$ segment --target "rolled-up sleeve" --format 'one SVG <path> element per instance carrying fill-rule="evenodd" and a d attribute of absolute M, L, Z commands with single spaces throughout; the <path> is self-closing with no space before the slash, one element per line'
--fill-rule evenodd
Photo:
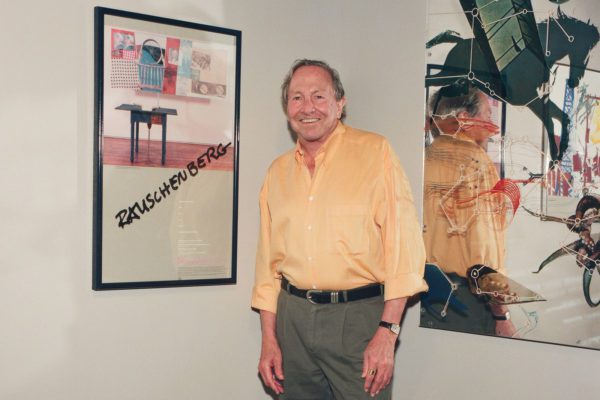
<path fill-rule="evenodd" d="M 384 168 L 385 202 L 384 210 L 385 217 L 382 228 L 384 247 L 385 279 L 385 300 L 410 296 L 428 289 L 423 277 L 426 257 L 420 224 L 418 220 L 410 185 L 403 169 L 397 157 L 388 143 L 383 156 Z"/>
<path fill-rule="evenodd" d="M 261 190 L 259 199 L 260 215 L 260 229 L 257 250 L 255 269 L 255 283 L 253 289 L 251 306 L 256 309 L 268 311 L 276 313 L 277 305 L 277 299 L 280 289 L 280 281 L 277 277 L 276 267 L 271 259 L 271 219 L 268 202 L 269 180 L 269 174 L 267 174 Z"/>

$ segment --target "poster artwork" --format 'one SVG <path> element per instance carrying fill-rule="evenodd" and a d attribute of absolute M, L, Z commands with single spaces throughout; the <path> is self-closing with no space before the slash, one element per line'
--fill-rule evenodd
<path fill-rule="evenodd" d="M 130 31 L 119 28 L 111 28 L 111 88 L 134 88 L 144 91 L 172 95 L 196 97 L 209 97 L 222 98 L 227 95 L 227 52 L 221 49 L 215 48 L 205 43 L 139 31 Z M 136 44 L 136 34 L 141 40 Z"/>
<path fill-rule="evenodd" d="M 428 0 L 427 71 L 425 82 L 427 97 L 424 196 L 424 238 L 427 250 L 426 278 L 431 290 L 422 296 L 421 327 L 600 349 L 600 209 L 600 55 L 599 40 L 600 10 L 594 0 Z"/>
<path fill-rule="evenodd" d="M 95 41 L 98 51 L 95 55 L 95 109 L 94 190 L 94 263 L 93 288 L 97 290 L 229 284 L 236 283 L 237 204 L 239 93 L 239 63 L 241 51 L 241 32 L 233 30 L 123 11 L 95 7 Z"/>
<path fill-rule="evenodd" d="M 111 32 L 111 74 L 110 79 L 112 88 L 138 88 L 139 84 L 138 73 L 135 61 L 136 59 L 136 51 L 135 32 L 119 29 L 113 29 Z"/>

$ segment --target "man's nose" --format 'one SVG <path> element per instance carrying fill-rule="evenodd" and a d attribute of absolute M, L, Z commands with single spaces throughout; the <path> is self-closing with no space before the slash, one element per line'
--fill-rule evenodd
<path fill-rule="evenodd" d="M 309 98 L 305 100 L 302 105 L 302 112 L 306 113 L 310 113 L 314 111 L 315 108 L 312 99 Z"/>

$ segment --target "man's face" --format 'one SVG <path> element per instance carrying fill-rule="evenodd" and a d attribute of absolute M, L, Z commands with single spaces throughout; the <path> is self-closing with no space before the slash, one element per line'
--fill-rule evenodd
<path fill-rule="evenodd" d="M 296 70 L 292 77 L 288 90 L 288 99 L 286 111 L 288 121 L 293 130 L 298 136 L 300 141 L 305 143 L 314 142 L 323 143 L 334 130 L 345 103 L 345 98 L 336 100 L 331 77 L 327 71 L 317 66 L 303 66 Z"/>
<path fill-rule="evenodd" d="M 482 92 L 478 92 L 479 99 L 478 110 L 476 114 L 470 117 L 465 111 L 458 113 L 458 118 L 463 118 L 461 128 L 463 132 L 476 142 L 486 148 L 488 139 L 499 132 L 499 127 L 492 122 L 492 110 L 487 96 Z"/>
<path fill-rule="evenodd" d="M 480 99 L 479 103 L 478 112 L 474 117 L 474 118 L 485 121 L 491 122 L 492 114 L 492 110 L 487 96 L 482 92 L 478 94 Z"/>

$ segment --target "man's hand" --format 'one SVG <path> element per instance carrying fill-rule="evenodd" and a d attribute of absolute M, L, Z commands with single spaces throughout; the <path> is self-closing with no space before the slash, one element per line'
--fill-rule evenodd
<path fill-rule="evenodd" d="M 282 382 L 284 378 L 282 366 L 282 357 L 280 348 L 276 340 L 263 340 L 261 354 L 258 367 L 263 382 L 277 394 L 283 393 L 283 387 Z"/>
<path fill-rule="evenodd" d="M 510 319 L 506 320 L 496 320 L 495 333 L 497 336 L 510 337 L 514 338 L 518 337 L 516 329 L 512 321 Z M 492 304 L 490 307 L 492 314 L 497 316 L 504 315 L 509 311 L 507 306 L 503 305 L 496 305 Z"/>
<path fill-rule="evenodd" d="M 365 392 L 369 392 L 371 396 L 375 396 L 390 383 L 394 370 L 394 353 L 397 336 L 388 329 L 379 327 L 365 350 L 363 358 L 363 369 L 362 376 L 365 380 L 364 388 Z"/>
<path fill-rule="evenodd" d="M 500 321 L 496 321 L 495 334 L 499 336 L 514 338 L 518 338 L 517 331 L 512 321 L 508 320 L 502 320 Z"/>
<path fill-rule="evenodd" d="M 262 338 L 261 356 L 259 362 L 258 369 L 262 379 L 266 386 L 270 388 L 278 395 L 284 392 L 282 383 L 284 379 L 282 364 L 282 355 L 281 350 L 277 341 L 275 330 L 276 322 L 276 318 L 275 314 L 267 311 L 260 311 L 261 318 Z"/>
<path fill-rule="evenodd" d="M 386 328 L 379 327 L 363 353 L 363 369 L 361 377 L 365 379 L 364 388 L 365 392 L 369 392 L 371 396 L 375 396 L 390 384 L 394 370 L 394 357 L 395 347 L 398 336 Z M 404 297 L 385 301 L 381 321 L 396 322 L 400 321 L 408 298 Z"/>

